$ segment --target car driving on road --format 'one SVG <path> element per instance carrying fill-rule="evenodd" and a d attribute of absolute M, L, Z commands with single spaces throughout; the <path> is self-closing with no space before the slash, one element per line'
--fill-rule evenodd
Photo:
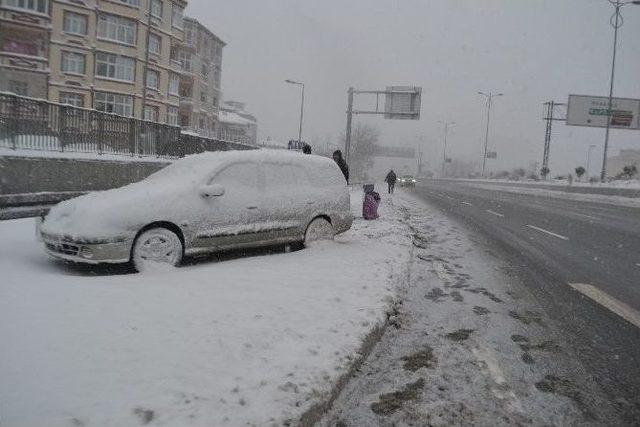
<path fill-rule="evenodd" d="M 417 181 L 415 177 L 411 175 L 402 175 L 398 180 L 399 186 L 402 187 L 415 187 L 415 185 Z"/>
<path fill-rule="evenodd" d="M 352 221 L 348 188 L 338 166 L 331 159 L 275 150 L 250 150 L 246 151 L 206 153 L 186 157 L 151 175 L 141 182 L 102 192 L 96 192 L 63 202 L 53 208 L 39 226 L 39 232 L 48 253 L 58 258 L 81 263 L 132 263 L 138 271 L 153 262 L 178 265 L 184 256 L 230 249 L 330 239 L 350 228 Z"/>

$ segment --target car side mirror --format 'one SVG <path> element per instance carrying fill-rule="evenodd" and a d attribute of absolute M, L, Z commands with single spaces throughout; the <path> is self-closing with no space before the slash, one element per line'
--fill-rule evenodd
<path fill-rule="evenodd" d="M 225 189 L 223 185 L 217 184 L 212 184 L 210 185 L 205 185 L 200 188 L 200 193 L 201 197 L 206 198 L 223 196 L 225 193 Z"/>

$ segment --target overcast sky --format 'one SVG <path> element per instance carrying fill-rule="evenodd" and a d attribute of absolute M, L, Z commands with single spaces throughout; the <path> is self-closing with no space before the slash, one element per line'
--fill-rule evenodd
<path fill-rule="evenodd" d="M 541 161 L 544 136 L 541 104 L 546 101 L 566 102 L 568 94 L 608 95 L 613 30 L 608 21 L 614 9 L 606 0 L 410 0 L 394 1 L 372 0 L 238 0 L 230 1 L 190 0 L 186 13 L 202 22 L 227 43 L 224 53 L 222 79 L 224 98 L 243 101 L 259 120 L 259 142 L 267 138 L 283 141 L 297 138 L 300 95 L 299 88 L 283 83 L 287 78 L 306 83 L 303 139 L 322 144 L 328 136 L 337 144 L 346 124 L 347 88 L 382 89 L 388 85 L 414 85 L 423 87 L 422 114 L 420 121 L 398 121 L 359 117 L 381 129 L 384 145 L 421 145 L 434 164 L 442 157 L 442 129 L 437 120 L 452 120 L 458 122 L 449 135 L 450 156 L 464 160 L 481 159 L 486 113 L 484 100 L 476 91 L 504 92 L 504 97 L 495 99 L 489 148 L 498 152 L 498 160 L 488 160 L 493 169 L 524 166 Z M 565 173 L 586 162 L 588 145 L 597 144 L 591 170 L 600 168 L 604 135 L 603 129 L 569 127 L 558 121 L 554 125 L 551 158 L 552 173 Z M 623 10 L 625 23 L 620 32 L 615 96 L 640 98 L 640 6 L 628 5 Z M 621 148 L 640 148 L 640 131 L 613 131 L 610 143 L 614 154 Z M 365 97 L 356 102 L 357 107 L 371 106 Z"/>

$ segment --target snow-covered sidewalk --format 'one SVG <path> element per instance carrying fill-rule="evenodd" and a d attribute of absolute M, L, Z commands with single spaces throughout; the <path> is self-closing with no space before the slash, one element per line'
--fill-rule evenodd
<path fill-rule="evenodd" d="M 409 227 L 401 220 L 401 209 L 383 199 L 379 221 L 356 220 L 352 229 L 332 242 L 291 253 L 264 254 L 218 262 L 205 261 L 162 272 L 146 274 L 112 274 L 123 272 L 73 267 L 47 258 L 34 236 L 34 219 L 0 221 L 0 422 L 1 426 L 100 426 L 159 425 L 222 426 L 279 424 L 296 420 L 313 405 L 325 399 L 337 380 L 346 373 L 365 337 L 386 320 L 386 314 L 406 281 L 411 244 Z M 351 200 L 356 216 L 360 210 L 361 194 L 354 193 Z"/>

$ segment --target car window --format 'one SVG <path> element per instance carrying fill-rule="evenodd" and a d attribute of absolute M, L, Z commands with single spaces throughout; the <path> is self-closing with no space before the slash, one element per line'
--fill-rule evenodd
<path fill-rule="evenodd" d="M 210 183 L 223 185 L 227 192 L 233 191 L 234 188 L 246 188 L 257 189 L 257 171 L 258 169 L 255 164 L 247 163 L 239 163 L 230 165 L 215 175 Z"/>
<path fill-rule="evenodd" d="M 265 184 L 268 189 L 277 188 L 289 188 L 296 183 L 296 176 L 291 165 L 287 165 L 271 163 L 266 163 L 264 166 Z"/>

